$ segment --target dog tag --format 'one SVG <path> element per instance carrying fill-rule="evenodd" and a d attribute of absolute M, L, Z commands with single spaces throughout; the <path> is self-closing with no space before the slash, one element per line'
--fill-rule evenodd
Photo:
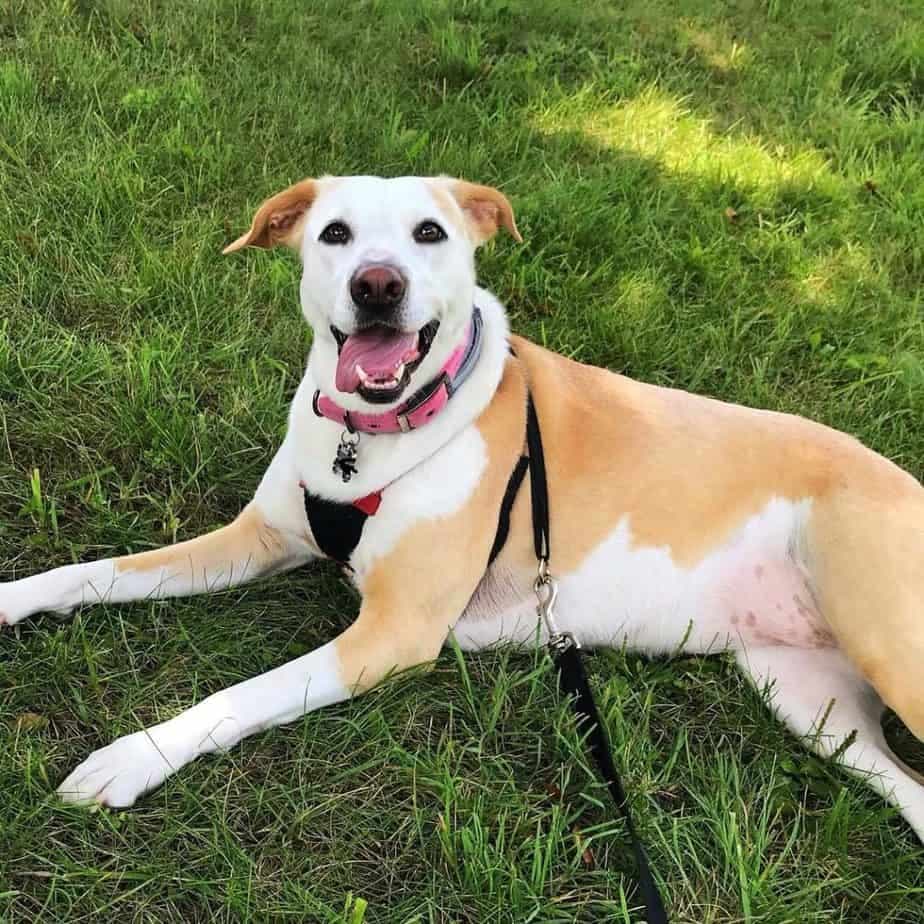
<path fill-rule="evenodd" d="M 339 475 L 344 483 L 348 483 L 357 472 L 357 447 L 360 440 L 360 434 L 343 430 L 332 466 L 333 473 Z"/>

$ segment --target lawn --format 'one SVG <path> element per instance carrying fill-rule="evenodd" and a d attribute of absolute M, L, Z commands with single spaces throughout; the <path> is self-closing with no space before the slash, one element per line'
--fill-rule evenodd
<path fill-rule="evenodd" d="M 924 10 L 919 0 L 560 2 L 536 0 L 297 2 L 292 0 L 7 0 L 0 8 L 0 580 L 61 564 L 149 548 L 228 522 L 248 499 L 279 441 L 311 339 L 297 311 L 298 264 L 287 254 L 220 255 L 264 197 L 307 174 L 453 174 L 502 186 L 514 203 L 525 246 L 499 240 L 481 255 L 481 279 L 509 305 L 514 328 L 567 354 L 651 381 L 812 416 L 856 435 L 921 477 L 924 470 Z M 639 921 L 630 855 L 542 656 L 444 654 L 435 669 L 246 741 L 227 755 L 199 760 L 128 812 L 89 811 L 56 803 L 53 788 L 91 750 L 330 639 L 354 614 L 357 600 L 332 569 L 320 567 L 211 597 L 95 608 L 65 621 L 44 615 L 0 635 L 0 922 L 504 922 Z M 902 820 L 853 777 L 807 755 L 723 657 L 648 661 L 628 653 L 598 652 L 588 661 L 645 840 L 676 923 L 924 922 L 924 853 Z M 893 719 L 888 727 L 909 762 L 924 770 L 924 752 Z"/>

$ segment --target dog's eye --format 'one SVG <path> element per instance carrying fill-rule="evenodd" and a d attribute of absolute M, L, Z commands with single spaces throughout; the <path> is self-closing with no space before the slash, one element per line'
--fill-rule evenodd
<path fill-rule="evenodd" d="M 447 235 L 441 226 L 434 221 L 428 220 L 419 224 L 415 229 L 413 233 L 413 238 L 417 243 L 426 244 L 436 243 L 446 239 Z"/>
<path fill-rule="evenodd" d="M 340 221 L 333 221 L 324 228 L 319 236 L 319 240 L 327 244 L 336 245 L 341 245 L 346 244 L 350 241 L 352 236 L 349 227 L 344 223 Z"/>

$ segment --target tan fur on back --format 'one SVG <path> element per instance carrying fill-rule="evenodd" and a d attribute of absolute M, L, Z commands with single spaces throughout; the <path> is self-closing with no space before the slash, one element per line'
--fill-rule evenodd
<path fill-rule="evenodd" d="M 799 417 L 747 408 L 637 382 L 598 368 L 581 365 L 515 336 L 512 342 L 527 371 L 541 425 L 548 465 L 556 564 L 563 572 L 576 568 L 587 554 L 626 516 L 636 545 L 668 547 L 677 564 L 694 565 L 775 497 L 787 499 L 822 498 L 845 481 L 856 467 L 876 469 L 883 478 L 908 476 L 848 436 Z"/>

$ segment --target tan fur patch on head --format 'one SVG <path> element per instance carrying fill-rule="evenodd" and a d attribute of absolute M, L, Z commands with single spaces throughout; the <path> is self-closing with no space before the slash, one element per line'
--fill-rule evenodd
<path fill-rule="evenodd" d="M 318 195 L 319 183 L 316 179 L 304 179 L 263 202 L 255 214 L 250 229 L 222 250 L 222 254 L 228 254 L 248 246 L 269 248 L 282 244 L 297 249 L 301 242 L 305 216 Z"/>
<path fill-rule="evenodd" d="M 492 187 L 470 183 L 462 180 L 448 180 L 448 190 L 462 211 L 465 218 L 468 231 L 477 245 L 491 239 L 502 226 L 520 244 L 523 240 L 517 228 L 512 208 L 506 197 L 498 190 Z"/>

